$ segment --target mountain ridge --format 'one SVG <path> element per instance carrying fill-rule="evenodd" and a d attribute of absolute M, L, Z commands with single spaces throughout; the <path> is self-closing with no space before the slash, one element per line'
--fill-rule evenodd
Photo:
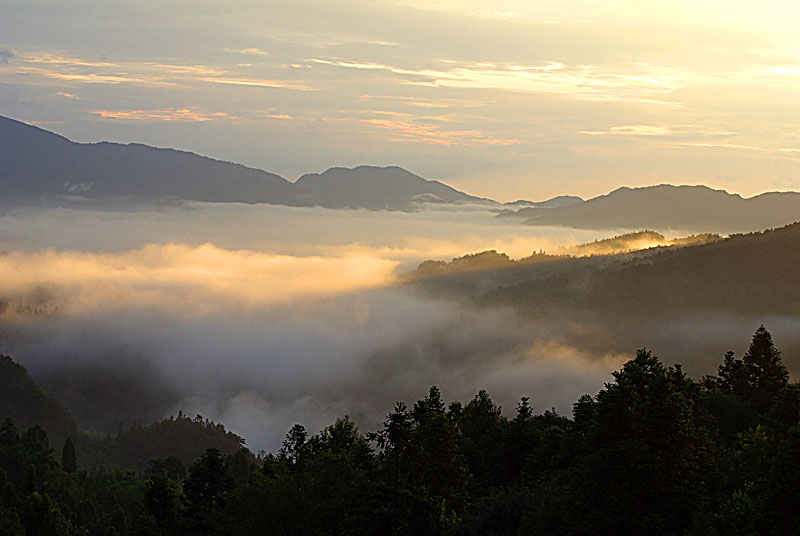
<path fill-rule="evenodd" d="M 425 179 L 399 167 L 359 166 L 355 168 L 332 168 L 321 174 L 307 174 L 305 180 L 292 182 L 274 173 L 177 149 L 156 147 L 140 143 L 120 143 L 104 141 L 89 143 L 78 143 L 58 134 L 0 115 L 0 195 L 3 201 L 36 203 L 46 199 L 64 200 L 75 199 L 171 199 L 206 202 L 265 203 L 292 206 L 320 206 L 330 208 L 357 208 L 403 210 L 414 209 L 427 202 L 438 202 L 442 195 L 445 202 L 499 204 L 494 201 L 469 195 L 438 181 Z M 347 190 L 349 184 L 365 173 L 372 174 L 373 186 L 363 202 L 343 199 L 336 190 Z M 338 184 L 318 185 L 309 176 L 340 175 Z M 374 184 L 391 184 L 392 188 L 375 189 Z M 383 176 L 402 180 L 394 185 Z M 304 188 L 303 183 L 313 186 L 315 191 Z"/>
<path fill-rule="evenodd" d="M 708 232 L 743 232 L 778 227 L 800 220 L 800 192 L 767 192 L 745 199 L 741 195 L 702 185 L 679 185 L 661 184 L 650 186 L 633 188 L 625 186 L 618 188 L 607 194 L 595 197 L 584 202 L 545 210 L 529 207 L 519 209 L 510 216 L 524 218 L 523 223 L 530 225 L 556 225 L 576 228 L 601 229 L 642 228 L 701 230 Z"/>
<path fill-rule="evenodd" d="M 465 193 L 437 180 L 426 179 L 398 166 L 332 167 L 320 173 L 307 173 L 292 182 L 276 174 L 241 164 L 200 155 L 190 151 L 152 146 L 136 142 L 124 143 L 109 142 L 77 143 L 64 136 L 0 115 L 0 203 L 56 203 L 89 200 L 136 200 L 262 203 L 291 206 L 384 210 L 415 210 L 427 204 L 448 203 L 466 203 L 498 208 L 498 216 L 517 218 L 530 225 L 550 225 L 595 229 L 634 229 L 649 228 L 712 232 L 742 232 L 780 226 L 800 219 L 800 192 L 766 192 L 749 198 L 703 185 L 681 185 L 661 184 L 642 187 L 622 186 L 606 194 L 586 200 L 574 195 L 560 195 L 540 202 L 521 200 L 502 204 L 494 200 Z"/>

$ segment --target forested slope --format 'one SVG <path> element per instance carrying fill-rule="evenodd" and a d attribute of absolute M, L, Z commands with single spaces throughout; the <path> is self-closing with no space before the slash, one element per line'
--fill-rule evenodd
<path fill-rule="evenodd" d="M 67 456 L 60 463 L 47 448 L 46 436 L 36 427 L 20 435 L 9 421 L 0 428 L 0 521 L 4 534 L 239 534 L 553 535 L 640 534 L 677 535 L 786 535 L 800 532 L 800 386 L 793 384 L 768 331 L 761 326 L 741 360 L 730 354 L 723 357 L 717 374 L 693 381 L 678 366 L 668 367 L 649 351 L 640 349 L 595 396 L 585 395 L 575 402 L 571 418 L 549 411 L 537 414 L 526 397 L 507 417 L 484 390 L 467 403 L 447 402 L 436 386 L 411 407 L 399 402 L 379 429 L 365 434 L 346 416 L 312 436 L 299 424 L 290 429 L 280 451 L 254 462 L 243 450 L 228 456 L 211 447 L 185 472 L 171 459 L 153 461 L 144 473 L 72 470 Z"/>

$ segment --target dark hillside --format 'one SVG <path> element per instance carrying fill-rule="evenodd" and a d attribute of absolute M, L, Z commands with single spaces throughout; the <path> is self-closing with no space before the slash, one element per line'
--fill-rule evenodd
<path fill-rule="evenodd" d="M 24 431 L 33 426 L 39 426 L 47 433 L 51 440 L 51 446 L 60 447 L 68 436 L 74 438 L 78 435 L 75 421 L 59 400 L 44 391 L 40 385 L 32 378 L 24 367 L 7 356 L 0 356 L 0 419 L 11 418 L 20 431 Z"/>

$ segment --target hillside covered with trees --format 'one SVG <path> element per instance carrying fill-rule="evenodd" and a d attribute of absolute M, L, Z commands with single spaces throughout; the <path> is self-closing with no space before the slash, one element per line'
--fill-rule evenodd
<path fill-rule="evenodd" d="M 647 349 L 639 350 L 595 396 L 585 395 L 575 402 L 571 417 L 551 410 L 536 414 L 528 398 L 522 398 L 512 415 L 505 415 L 484 390 L 467 403 L 447 402 L 436 386 L 412 406 L 398 402 L 378 431 L 363 433 L 347 415 L 313 436 L 300 424 L 290 429 L 280 451 L 254 460 L 243 449 L 227 455 L 214 448 L 207 449 L 184 473 L 174 458 L 151 460 L 144 472 L 88 470 L 75 462 L 73 447 L 66 443 L 59 458 L 38 426 L 21 433 L 8 419 L 0 431 L 0 525 L 4 534 L 406 534 L 410 535 L 627 534 L 692 535 L 791 534 L 800 532 L 800 515 L 795 507 L 800 497 L 800 385 L 793 383 L 769 332 L 761 326 L 741 359 L 728 352 L 715 375 L 692 380 L 677 365 L 669 368 Z"/>
<path fill-rule="evenodd" d="M 796 261 L 800 256 L 800 222 L 777 229 L 721 238 L 716 235 L 699 235 L 676 241 L 674 246 L 580 256 L 540 252 L 516 261 L 501 253 L 490 251 L 458 257 L 451 262 L 426 261 L 405 277 L 405 282 L 425 294 L 462 299 L 481 305 L 512 306 L 532 315 L 552 315 L 599 314 L 616 319 L 626 316 L 656 315 L 692 311 L 710 311 L 755 314 L 782 314 L 796 312 L 800 303 L 800 275 Z M 612 243 L 626 243 L 637 236 L 650 234 L 643 232 L 615 237 Z M 597 243 L 606 248 L 605 240 Z M 577 248 L 590 248 L 591 243 Z"/>

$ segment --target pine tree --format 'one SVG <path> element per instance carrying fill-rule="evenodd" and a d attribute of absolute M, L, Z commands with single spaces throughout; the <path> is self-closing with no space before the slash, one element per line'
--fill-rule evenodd
<path fill-rule="evenodd" d="M 74 444 L 70 437 L 66 438 L 62 451 L 61 460 L 62 469 L 68 473 L 75 473 L 77 469 L 76 457 Z"/>
<path fill-rule="evenodd" d="M 762 324 L 754 334 L 748 351 L 743 358 L 743 362 L 751 377 L 754 389 L 753 402 L 759 410 L 767 410 L 771 405 L 773 400 L 787 384 L 789 379 L 789 374 L 781 359 L 781 353 L 774 345 L 771 335 Z"/>

